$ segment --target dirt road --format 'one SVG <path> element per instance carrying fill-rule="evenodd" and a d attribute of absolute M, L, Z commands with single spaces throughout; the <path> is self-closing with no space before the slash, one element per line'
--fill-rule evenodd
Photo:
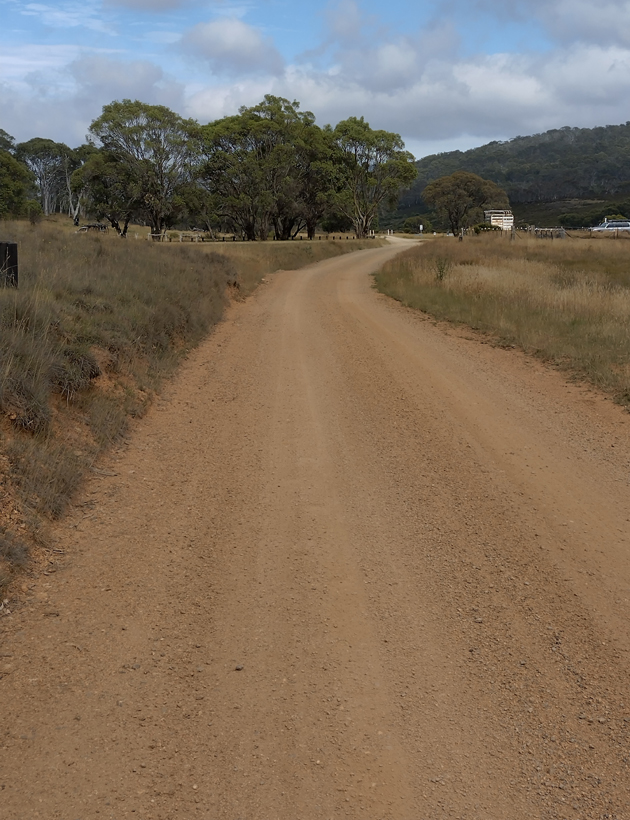
<path fill-rule="evenodd" d="M 273 820 L 529 820 L 533 818 L 630 819 L 630 633 L 630 415 L 516 352 L 498 349 L 439 326 L 373 292 L 368 274 L 398 250 L 389 246 L 334 259 L 301 271 L 276 273 L 248 302 L 231 307 L 228 318 L 190 359 L 158 405 L 89 483 L 67 522 L 57 528 L 55 547 L 66 554 L 57 572 L 40 578 L 21 607 L 1 620 L 0 816 L 5 820 L 91 820 L 98 818 Z"/>

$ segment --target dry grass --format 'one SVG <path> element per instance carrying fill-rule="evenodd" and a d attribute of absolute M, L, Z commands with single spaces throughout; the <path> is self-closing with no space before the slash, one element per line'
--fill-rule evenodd
<path fill-rule="evenodd" d="M 420 309 L 438 318 L 466 324 L 478 330 L 494 335 L 500 343 L 518 346 L 566 369 L 613 394 L 618 403 L 630 405 L 630 239 L 605 237 L 546 240 L 521 237 L 514 241 L 502 236 L 465 237 L 463 243 L 451 238 L 428 241 L 390 262 L 375 278 L 378 289 L 409 306 Z"/>
<path fill-rule="evenodd" d="M 224 254 L 233 264 L 238 271 L 241 292 L 246 295 L 257 286 L 261 278 L 276 270 L 294 270 L 316 262 L 349 252 L 374 247 L 383 244 L 382 240 L 361 240 L 345 239 L 302 241 L 253 243 L 247 242 L 229 243 L 216 242 L 201 246 L 205 251 Z"/>
<path fill-rule="evenodd" d="M 263 277 L 279 268 L 290 269 L 375 243 L 328 241 L 280 243 L 158 243 L 90 233 L 78 234 L 58 217 L 33 227 L 27 223 L 1 223 L 2 237 L 19 243 L 20 289 L 0 288 L 0 587 L 5 584 L 13 566 L 24 563 L 10 531 L 19 531 L 21 541 L 34 539 L 43 519 L 60 517 L 80 482 L 84 470 L 125 432 L 130 418 L 143 414 L 163 379 L 171 374 L 184 354 L 201 341 L 220 319 L 230 294 L 241 298 L 251 292 Z"/>

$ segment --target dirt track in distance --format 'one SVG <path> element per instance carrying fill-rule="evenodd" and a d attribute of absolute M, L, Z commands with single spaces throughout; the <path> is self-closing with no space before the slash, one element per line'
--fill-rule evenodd
<path fill-rule="evenodd" d="M 330 260 L 300 271 L 275 273 L 247 302 L 232 306 L 227 319 L 185 365 L 162 399 L 86 487 L 67 521 L 55 528 L 56 546 L 66 557 L 56 573 L 40 578 L 11 617 L 1 618 L 0 814 L 4 820 L 93 820 L 99 818 L 273 820 L 525 820 L 553 818 L 627 820 L 630 816 L 630 668 L 630 504 L 630 416 L 612 403 L 514 351 L 500 350 L 439 325 L 375 293 L 368 275 L 399 249 L 397 245 Z"/>

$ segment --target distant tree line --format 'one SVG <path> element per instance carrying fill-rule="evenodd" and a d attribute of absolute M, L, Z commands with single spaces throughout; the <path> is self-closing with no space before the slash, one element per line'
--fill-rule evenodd
<path fill-rule="evenodd" d="M 166 107 L 128 100 L 111 102 L 89 128 L 88 142 L 77 149 L 40 137 L 18 144 L 5 132 L 0 130 L 0 217 L 23 215 L 40 209 L 43 214 L 63 212 L 77 220 L 87 216 L 106 221 L 124 238 L 132 221 L 148 225 L 156 235 L 173 226 L 193 226 L 233 232 L 247 239 L 291 239 L 304 230 L 312 238 L 318 226 L 326 230 L 353 230 L 357 237 L 367 236 L 383 206 L 394 207 L 400 191 L 411 186 L 417 171 L 398 134 L 371 128 L 363 118 L 352 117 L 334 126 L 318 127 L 311 112 L 301 112 L 299 103 L 268 95 L 258 106 L 240 108 L 239 113 L 205 125 L 181 117 Z"/>

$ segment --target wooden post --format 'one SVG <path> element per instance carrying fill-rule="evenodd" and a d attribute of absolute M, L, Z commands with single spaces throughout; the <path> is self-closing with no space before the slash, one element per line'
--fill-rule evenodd
<path fill-rule="evenodd" d="M 11 242 L 0 242 L 0 286 L 18 287 L 18 248 L 17 243 Z"/>

